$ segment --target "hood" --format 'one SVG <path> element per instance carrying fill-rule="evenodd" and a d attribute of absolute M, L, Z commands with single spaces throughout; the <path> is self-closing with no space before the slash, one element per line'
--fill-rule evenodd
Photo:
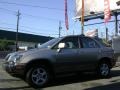
<path fill-rule="evenodd" d="M 18 54 L 22 54 L 24 55 L 22 56 L 27 55 L 40 52 L 44 52 L 49 50 L 51 49 L 46 48 L 42 49 L 38 48 L 34 48 L 36 49 L 31 49 L 27 51 L 19 52 L 18 53 Z"/>
<path fill-rule="evenodd" d="M 36 48 L 35 49 L 31 49 L 26 51 L 20 51 L 9 53 L 6 57 L 10 56 L 19 55 L 24 55 L 22 56 L 26 55 L 24 56 L 31 54 L 41 52 L 50 50 L 48 48 L 44 49 Z"/>

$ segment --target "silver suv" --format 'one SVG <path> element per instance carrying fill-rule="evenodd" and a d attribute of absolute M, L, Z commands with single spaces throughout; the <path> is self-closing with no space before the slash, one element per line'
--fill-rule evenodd
<path fill-rule="evenodd" d="M 68 36 L 60 38 L 56 38 L 49 41 L 40 46 L 39 48 L 26 51 L 22 52 L 19 52 L 11 53 L 6 56 L 4 64 L 3 63 L 4 68 L 10 75 L 15 76 L 22 78 L 24 78 L 28 83 L 30 85 L 34 87 L 42 87 L 46 85 L 49 81 L 53 80 L 52 77 L 54 77 L 58 75 L 72 73 L 79 72 L 92 71 L 97 72 L 98 75 L 103 77 L 107 77 L 110 73 L 110 69 L 114 66 L 116 61 L 115 62 L 113 51 L 110 47 L 107 47 L 100 43 L 99 41 L 92 38 L 86 37 L 82 35 L 77 35 L 79 36 Z"/>

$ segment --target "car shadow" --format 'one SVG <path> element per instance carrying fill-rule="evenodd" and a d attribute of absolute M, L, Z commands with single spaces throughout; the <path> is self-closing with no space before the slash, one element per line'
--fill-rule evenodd
<path fill-rule="evenodd" d="M 0 82 L 6 82 L 17 81 L 22 81 L 19 79 L 0 79 Z"/>
<path fill-rule="evenodd" d="M 23 87 L 18 87 L 6 88 L 0 88 L 0 90 L 13 90 L 22 89 L 22 90 L 26 89 L 31 90 L 29 89 L 30 87 L 29 86 L 25 86 Z"/>
<path fill-rule="evenodd" d="M 115 77 L 120 76 L 120 70 L 112 70 L 111 73 L 111 77 Z"/>
<path fill-rule="evenodd" d="M 79 83 L 89 81 L 102 79 L 100 78 L 95 74 L 93 73 L 83 73 L 81 74 L 76 74 L 68 75 L 60 77 L 58 77 L 51 82 L 50 84 L 43 88 L 47 88 L 57 86 L 67 85 L 68 84 Z M 105 89 L 114 90 L 120 90 L 120 82 L 118 83 L 119 80 L 117 79 L 118 80 L 114 80 L 110 82 L 114 84 L 110 84 L 105 86 L 101 86 L 85 89 L 86 90 L 107 90 Z M 16 86 L 8 88 L 1 88 L 0 86 L 0 90 L 18 90 L 16 89 L 20 90 L 18 89 L 25 90 L 36 90 L 27 85 L 24 86 Z M 106 79 L 109 79 L 115 77 L 120 76 L 120 70 L 112 70 L 111 74 L 109 78 Z M 15 81 L 17 83 L 18 81 L 18 84 L 20 80 L 21 81 L 20 79 L 16 79 L 12 78 L 14 79 L 0 79 L 0 82 L 7 82 L 12 83 L 12 81 Z M 42 88 L 40 89 L 36 89 L 38 90 L 42 90 Z M 114 88 L 116 89 L 111 89 Z"/>
<path fill-rule="evenodd" d="M 57 77 L 52 83 L 48 85 L 48 87 L 59 86 L 69 84 L 78 83 L 88 81 L 99 79 L 101 79 L 96 76 L 94 76 L 96 75 L 92 73 L 88 74 L 89 73 L 85 74 L 87 73 L 83 73 L 81 74 L 77 74 L 60 77 Z"/>
<path fill-rule="evenodd" d="M 120 82 L 117 83 L 115 83 L 107 85 L 94 87 L 86 89 L 83 90 L 120 90 Z"/>
<path fill-rule="evenodd" d="M 60 77 L 56 78 L 52 83 L 47 86 L 48 87 L 59 86 L 69 84 L 77 83 L 89 81 L 102 79 L 99 77 L 94 73 L 83 73 L 81 74 L 76 74 L 68 76 Z M 109 79 L 115 77 L 120 76 L 120 70 L 113 70 L 112 69 L 111 74 L 108 78 L 105 79 Z M 118 82 L 115 80 L 110 83 L 114 82 Z"/>

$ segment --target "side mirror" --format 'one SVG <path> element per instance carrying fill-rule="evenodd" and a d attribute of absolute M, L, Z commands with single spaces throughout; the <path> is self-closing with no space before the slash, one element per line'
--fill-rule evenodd
<path fill-rule="evenodd" d="M 59 43 L 58 48 L 60 49 L 65 48 L 65 43 Z"/>

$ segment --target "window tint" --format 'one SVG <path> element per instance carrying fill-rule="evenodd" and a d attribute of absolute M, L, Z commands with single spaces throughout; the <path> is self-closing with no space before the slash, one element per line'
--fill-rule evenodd
<path fill-rule="evenodd" d="M 96 42 L 96 41 L 93 40 L 93 39 L 85 37 L 85 38 L 80 39 L 82 40 L 82 44 L 83 48 L 99 48 L 99 46 Z"/>
<path fill-rule="evenodd" d="M 61 43 L 65 43 L 65 47 L 66 49 L 70 49 L 79 48 L 78 39 L 77 37 L 68 37 L 64 39 L 57 44 L 54 48 L 58 48 L 58 44 Z"/>

